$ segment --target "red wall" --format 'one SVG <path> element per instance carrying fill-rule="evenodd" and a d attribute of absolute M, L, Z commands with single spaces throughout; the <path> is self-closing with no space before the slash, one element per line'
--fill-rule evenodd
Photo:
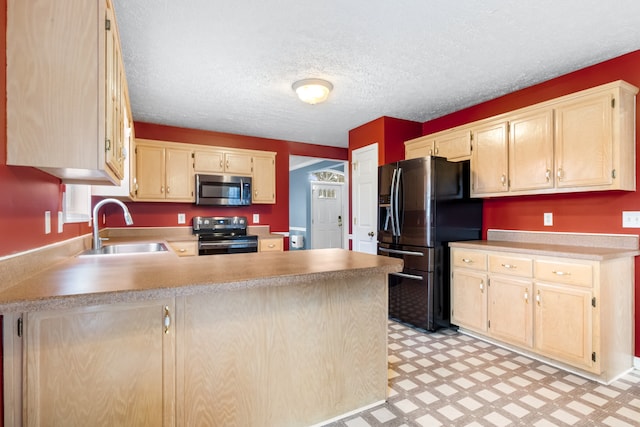
<path fill-rule="evenodd" d="M 622 210 L 640 210 L 640 198 L 636 192 L 613 191 L 539 196 L 504 197 L 485 200 L 483 230 L 486 237 L 486 230 L 490 228 L 558 232 L 611 233 L 618 234 L 640 234 L 639 229 L 623 229 L 621 225 Z M 640 50 L 551 80 L 454 113 L 423 124 L 423 135 L 488 117 L 616 80 L 624 80 L 640 88 Z M 636 257 L 636 289 L 635 298 L 636 312 L 635 327 L 636 331 L 635 354 L 640 358 L 640 258 Z M 543 226 L 543 216 L 544 212 L 552 212 L 554 225 L 550 227 Z M 636 123 L 640 125 L 640 109 L 636 108 Z M 640 167 L 640 161 L 635 161 Z"/>
<path fill-rule="evenodd" d="M 257 204 L 247 207 L 230 208 L 224 207 L 208 207 L 196 206 L 191 203 L 161 203 L 143 202 L 127 203 L 136 226 L 177 226 L 177 212 L 185 213 L 189 225 L 193 216 L 238 215 L 247 216 L 252 225 L 252 215 L 256 213 L 260 215 L 259 224 L 270 225 L 272 231 L 287 232 L 289 227 L 289 155 L 295 155 L 325 158 L 339 160 L 347 160 L 348 149 L 254 137 L 166 126 L 140 122 L 135 122 L 135 138 L 151 139 L 216 146 L 242 148 L 276 152 L 276 195 L 277 203 L 273 205 L 263 205 Z M 117 208 L 108 211 L 106 226 L 111 227 L 125 226 L 123 217 Z"/>
<path fill-rule="evenodd" d="M 421 123 L 390 117 L 384 116 L 349 131 L 349 153 L 356 149 L 369 145 L 373 143 L 378 143 L 378 160 L 379 166 L 388 163 L 404 159 L 404 141 L 415 138 L 421 135 Z"/>
<path fill-rule="evenodd" d="M 11 254 L 53 243 L 87 233 L 89 229 L 86 224 L 65 224 L 63 233 L 57 234 L 57 213 L 61 208 L 60 180 L 33 168 L 24 167 L 6 166 L 6 56 L 1 54 L 0 65 L 0 84 L 2 96 L 0 98 L 0 135 L 0 256 Z M 0 50 L 4 52 L 6 48 L 6 0 L 0 0 Z M 44 235 L 44 211 L 50 211 L 52 216 L 52 234 Z"/>

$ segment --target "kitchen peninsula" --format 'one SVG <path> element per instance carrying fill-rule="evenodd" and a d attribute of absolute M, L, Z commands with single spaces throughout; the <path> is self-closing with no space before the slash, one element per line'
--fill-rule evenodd
<path fill-rule="evenodd" d="M 317 424 L 386 400 L 387 387 L 387 274 L 403 269 L 400 260 L 337 249 L 303 251 L 255 253 L 207 257 L 178 257 L 174 252 L 68 258 L 18 281 L 0 292 L 0 309 L 4 316 L 5 425 L 40 425 L 42 421 L 64 420 L 65 425 L 177 425 L 276 426 Z"/>

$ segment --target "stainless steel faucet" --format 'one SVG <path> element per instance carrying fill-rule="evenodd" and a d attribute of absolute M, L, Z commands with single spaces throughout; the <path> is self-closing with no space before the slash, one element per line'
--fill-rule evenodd
<path fill-rule="evenodd" d="M 93 249 L 96 250 L 101 248 L 102 242 L 99 236 L 98 225 L 98 212 L 101 207 L 106 204 L 110 203 L 114 203 L 119 205 L 123 209 L 125 222 L 128 226 L 134 224 L 130 213 L 127 207 L 124 203 L 119 200 L 111 198 L 107 198 L 102 200 L 96 204 L 93 210 L 92 216 L 93 220 Z"/>

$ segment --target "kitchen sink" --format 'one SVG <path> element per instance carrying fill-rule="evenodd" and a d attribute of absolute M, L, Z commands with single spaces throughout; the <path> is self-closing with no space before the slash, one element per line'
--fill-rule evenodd
<path fill-rule="evenodd" d="M 118 244 L 106 245 L 96 250 L 92 249 L 82 252 L 79 256 L 109 255 L 128 254 L 153 253 L 166 252 L 169 250 L 164 243 L 127 243 L 125 244 Z"/>

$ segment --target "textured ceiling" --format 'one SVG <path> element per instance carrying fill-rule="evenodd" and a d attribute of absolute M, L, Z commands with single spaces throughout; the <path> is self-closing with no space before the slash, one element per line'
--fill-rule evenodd
<path fill-rule="evenodd" d="M 422 122 L 640 48 L 640 0 L 484 0 L 341 0 L 308 1 L 304 0 L 227 1 L 215 0 L 114 0 L 134 118 L 138 121 L 342 147 L 347 147 L 349 130 L 384 115 Z M 332 82 L 335 88 L 324 104 L 308 105 L 298 100 L 290 85 L 302 78 L 323 78 Z"/>

